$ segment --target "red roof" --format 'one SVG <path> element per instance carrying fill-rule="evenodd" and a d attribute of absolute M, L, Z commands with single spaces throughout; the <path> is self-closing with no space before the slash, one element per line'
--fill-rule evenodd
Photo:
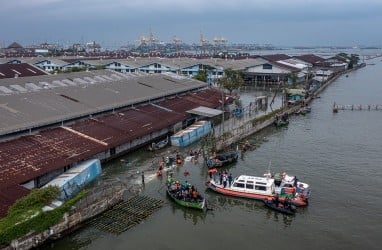
<path fill-rule="evenodd" d="M 316 55 L 312 54 L 304 54 L 306 55 L 293 56 L 296 58 L 308 63 L 313 64 L 324 61 L 325 59 Z"/>
<path fill-rule="evenodd" d="M 34 135 L 25 136 L 12 140 L 0 142 L 0 207 L 2 211 L 17 199 L 4 198 L 8 190 L 13 190 L 12 193 L 16 193 L 18 185 L 50 172 L 89 158 L 95 155 L 143 136 L 186 120 L 189 115 L 185 111 L 201 106 L 213 108 L 217 107 L 221 98 L 221 93 L 214 89 L 206 89 L 195 93 L 191 93 L 184 96 L 167 99 L 153 104 L 146 104 L 123 110 L 103 116 L 77 122 L 67 129 L 60 127 L 46 130 Z"/>
<path fill-rule="evenodd" d="M 7 78 L 14 78 L 15 76 L 20 77 L 32 76 L 47 75 L 47 73 L 42 70 L 31 65 L 26 63 L 22 63 L 20 64 L 0 64 L 0 79 Z"/>
<path fill-rule="evenodd" d="M 0 218 L 5 217 L 10 206 L 14 203 L 19 199 L 28 194 L 29 194 L 30 190 L 18 185 L 14 185 L 0 190 L 0 201 L 1 199 L 0 206 Z"/>
<path fill-rule="evenodd" d="M 274 54 L 270 55 L 263 55 L 262 57 L 269 61 L 274 62 L 276 62 L 282 60 L 290 59 L 291 57 L 285 54 Z"/>

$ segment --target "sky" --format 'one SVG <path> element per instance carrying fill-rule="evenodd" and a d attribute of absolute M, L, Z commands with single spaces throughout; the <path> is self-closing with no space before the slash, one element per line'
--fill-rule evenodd
<path fill-rule="evenodd" d="M 39 44 L 44 42 L 66 44 L 95 41 L 106 47 L 117 47 L 128 44 L 137 44 L 140 36 L 149 36 L 150 32 L 161 41 L 170 43 L 175 35 L 187 43 L 199 43 L 201 32 L 206 39 L 211 40 L 216 37 L 224 37 L 230 43 L 244 43 L 271 44 L 277 46 L 382 46 L 382 0 L 0 0 L 0 46 L 6 46 L 15 41 L 22 45 Z"/>

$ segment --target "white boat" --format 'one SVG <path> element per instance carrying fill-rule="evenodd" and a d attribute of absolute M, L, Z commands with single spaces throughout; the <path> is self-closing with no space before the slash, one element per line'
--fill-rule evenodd
<path fill-rule="evenodd" d="M 148 149 L 149 151 L 153 151 L 161 149 L 168 145 L 168 136 L 167 138 L 163 140 L 156 143 L 154 142 L 150 145 Z"/>
<path fill-rule="evenodd" d="M 277 174 L 273 177 L 275 184 L 275 189 L 276 193 L 281 194 L 285 192 L 291 192 L 295 184 L 296 177 L 294 176 L 290 176 L 285 173 L 281 173 L 283 174 Z M 300 182 L 297 178 L 296 189 L 296 193 L 297 193 L 308 198 L 310 197 L 310 189 L 308 184 L 303 182 Z M 264 175 L 268 177 L 270 177 L 270 175 L 267 171 Z"/>
<path fill-rule="evenodd" d="M 250 176 L 246 175 L 240 175 L 233 180 L 231 186 L 228 185 L 225 187 L 213 179 L 212 179 L 206 183 L 207 187 L 208 187 L 217 192 L 226 195 L 239 197 L 260 200 L 266 200 L 272 198 L 275 194 L 279 195 L 281 201 L 285 200 L 286 198 L 290 199 L 291 203 L 297 206 L 305 206 L 308 204 L 309 192 L 309 185 L 300 183 L 296 185 L 303 184 L 306 189 L 300 188 L 300 192 L 291 192 L 294 187 L 289 187 L 290 181 L 289 179 L 284 182 L 280 182 L 280 185 L 276 186 L 275 183 L 275 179 L 267 175 L 263 177 Z"/>

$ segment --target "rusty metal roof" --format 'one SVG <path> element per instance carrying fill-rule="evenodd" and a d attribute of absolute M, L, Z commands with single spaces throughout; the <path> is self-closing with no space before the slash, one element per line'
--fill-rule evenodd
<path fill-rule="evenodd" d="M 79 132 L 108 144 L 109 148 L 114 147 L 143 136 L 170 126 L 185 119 L 188 115 L 165 110 L 150 104 L 147 104 L 121 111 L 98 118 L 93 118 L 86 121 L 74 124 L 71 128 Z"/>
<path fill-rule="evenodd" d="M 114 113 L 77 122 L 70 126 L 66 126 L 45 130 L 37 134 L 25 136 L 12 140 L 0 142 L 0 210 L 9 206 L 2 194 L 9 193 L 9 197 L 17 197 L 18 185 L 50 172 L 89 158 L 99 153 L 127 142 L 186 120 L 189 115 L 186 111 L 202 105 L 213 108 L 218 106 L 221 94 L 216 90 L 207 89 L 196 93 L 192 93 L 179 97 L 167 99 L 153 103 L 149 103 L 131 108 L 120 110 Z M 208 97 L 208 101 L 202 100 Z"/>
<path fill-rule="evenodd" d="M 70 132 L 62 128 L 56 128 L 44 131 L 36 135 L 25 136 L 18 139 L 0 143 L 0 190 L 6 187 L 23 183 L 52 171 L 90 157 L 97 153 L 106 150 L 106 147 L 103 145 Z"/>
<path fill-rule="evenodd" d="M 0 218 L 5 217 L 7 213 L 9 207 L 17 200 L 30 193 L 30 190 L 27 189 L 19 185 L 15 185 L 0 190 L 0 198 L 1 202 L 0 203 Z"/>

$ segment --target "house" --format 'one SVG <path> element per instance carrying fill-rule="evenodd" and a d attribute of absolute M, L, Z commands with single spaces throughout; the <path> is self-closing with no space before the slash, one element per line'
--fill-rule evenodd
<path fill-rule="evenodd" d="M 62 61 L 65 61 L 66 63 L 66 64 L 62 66 L 63 71 L 64 70 L 81 69 L 93 69 L 97 68 L 95 66 L 88 63 L 84 60 L 76 59 L 66 59 Z"/>
<path fill-rule="evenodd" d="M 258 65 L 252 66 L 247 68 L 244 72 L 245 78 L 245 82 L 250 84 L 257 83 L 271 83 L 284 82 L 288 82 L 289 79 L 292 72 L 297 72 L 301 70 L 296 67 L 276 62 L 266 62 Z"/>
<path fill-rule="evenodd" d="M 266 55 L 260 56 L 263 58 L 271 62 L 275 62 L 289 59 L 292 57 L 285 54 L 272 54 L 270 55 Z"/>
<path fill-rule="evenodd" d="M 108 69 L 123 73 L 130 73 L 135 72 L 138 70 L 137 66 L 127 62 L 123 60 L 115 60 L 111 61 L 105 62 L 105 66 L 104 64 L 105 69 Z"/>
<path fill-rule="evenodd" d="M 342 57 L 336 56 L 332 56 L 334 57 L 327 58 L 315 65 L 321 68 L 330 69 L 335 72 L 339 72 L 348 69 L 349 63 L 350 63 L 350 59 L 347 59 Z"/>
<path fill-rule="evenodd" d="M 329 79 L 334 73 L 332 70 L 326 69 L 319 69 L 321 70 L 317 70 L 313 72 L 314 74 L 313 80 L 314 78 L 314 80 L 319 82 L 323 82 Z"/>
<path fill-rule="evenodd" d="M 288 104 L 294 104 L 299 103 L 305 98 L 306 92 L 304 89 L 287 89 L 287 96 Z"/>
<path fill-rule="evenodd" d="M 47 72 L 61 71 L 63 68 L 67 63 L 66 62 L 62 60 L 56 59 L 51 58 L 47 59 L 39 57 L 35 58 L 24 59 L 24 61 L 30 64 L 32 64 Z"/>
<path fill-rule="evenodd" d="M 321 62 L 323 62 L 325 59 L 319 56 L 312 54 L 305 54 L 303 55 L 293 56 L 294 59 L 297 59 L 301 61 L 302 62 L 307 63 L 312 66 L 308 66 L 311 67 L 315 66 Z"/>

